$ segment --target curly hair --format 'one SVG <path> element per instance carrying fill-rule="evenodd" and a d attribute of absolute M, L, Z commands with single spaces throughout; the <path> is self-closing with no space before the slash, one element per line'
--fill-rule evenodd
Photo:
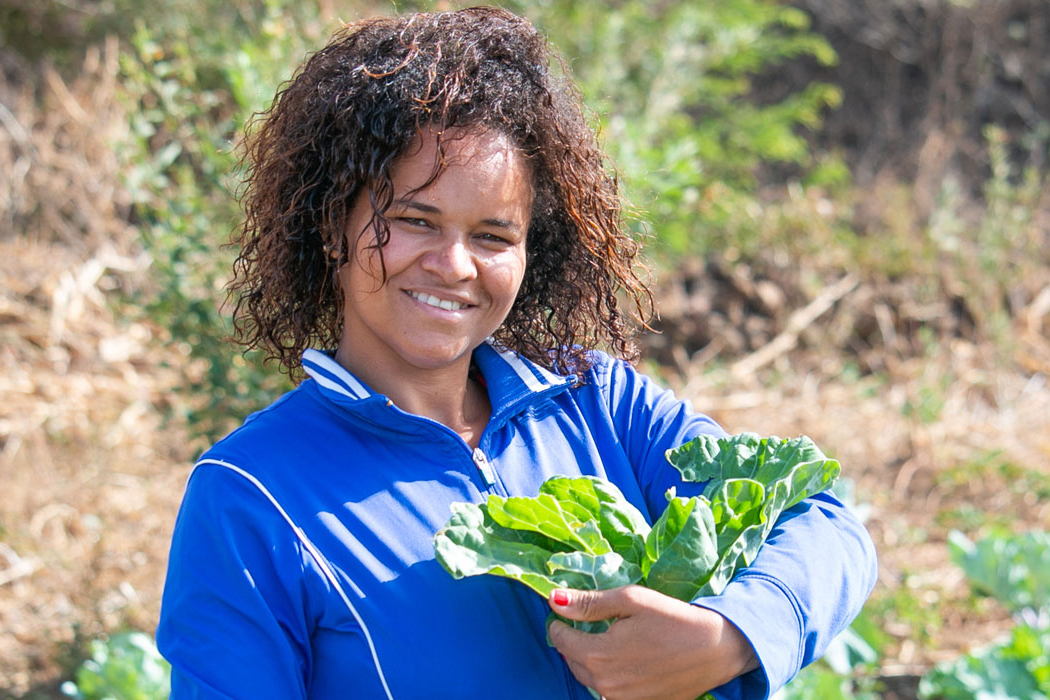
<path fill-rule="evenodd" d="M 453 12 L 376 18 L 345 26 L 282 87 L 270 108 L 251 123 L 243 152 L 246 176 L 241 199 L 246 217 L 234 241 L 241 248 L 228 291 L 235 299 L 234 336 L 246 349 L 261 348 L 293 378 L 301 376 L 300 358 L 306 347 L 336 348 L 341 334 L 343 300 L 336 273 L 353 247 L 345 241 L 346 221 L 360 193 L 368 191 L 372 209 L 372 247 L 381 253 L 390 233 L 382 215 L 393 199 L 390 168 L 428 126 L 440 132 L 456 127 L 493 129 L 509 137 L 531 163 L 535 195 L 526 244 L 526 275 L 510 312 L 493 337 L 500 344 L 554 371 L 580 373 L 589 367 L 589 350 L 602 345 L 622 358 L 635 359 L 634 320 L 643 323 L 653 298 L 635 271 L 639 246 L 622 226 L 622 203 L 614 174 L 609 173 L 596 136 L 587 123 L 578 92 L 545 40 L 527 20 L 496 8 L 472 8 Z"/>

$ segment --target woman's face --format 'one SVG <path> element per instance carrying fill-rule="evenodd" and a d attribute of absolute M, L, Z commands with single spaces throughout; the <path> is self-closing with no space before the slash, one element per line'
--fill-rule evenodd
<path fill-rule="evenodd" d="M 410 369 L 440 369 L 460 362 L 469 367 L 470 353 L 496 330 L 510 311 L 525 273 L 526 239 L 533 197 L 530 166 L 508 138 L 491 130 L 475 129 L 467 131 L 452 130 L 444 134 L 445 168 L 439 177 L 424 189 L 415 191 L 429 179 L 439 156 L 434 131 L 429 131 L 392 167 L 393 203 L 384 214 L 389 223 L 389 240 L 382 250 L 387 274 L 384 284 L 378 252 L 367 248 L 374 241 L 369 225 L 372 213 L 368 191 L 361 194 L 350 215 L 346 239 L 354 249 L 351 260 L 340 269 L 339 278 L 344 297 L 344 322 L 338 357 L 349 359 L 354 370 L 395 377 Z"/>

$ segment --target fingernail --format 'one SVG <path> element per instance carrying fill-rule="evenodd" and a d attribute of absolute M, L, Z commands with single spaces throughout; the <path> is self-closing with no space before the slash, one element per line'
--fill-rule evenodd
<path fill-rule="evenodd" d="M 569 596 L 567 592 L 563 590 L 554 590 L 551 595 L 552 602 L 556 605 L 563 606 L 568 605 L 569 601 Z"/>

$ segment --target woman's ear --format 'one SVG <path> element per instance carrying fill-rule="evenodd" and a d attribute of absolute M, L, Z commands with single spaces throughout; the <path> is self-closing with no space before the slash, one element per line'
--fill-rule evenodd
<path fill-rule="evenodd" d="M 346 244 L 345 234 L 340 236 L 338 240 L 334 242 L 328 242 L 324 244 L 323 250 L 326 257 L 337 262 L 340 266 L 347 261 L 348 258 L 344 256 L 344 252 Z"/>

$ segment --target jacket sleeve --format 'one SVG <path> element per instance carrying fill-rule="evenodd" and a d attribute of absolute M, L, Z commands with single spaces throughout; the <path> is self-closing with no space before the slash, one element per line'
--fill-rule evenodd
<path fill-rule="evenodd" d="M 753 646 L 761 667 L 713 691 L 720 700 L 765 698 L 788 682 L 801 668 L 820 657 L 831 640 L 858 615 L 877 578 L 876 553 L 868 532 L 855 516 L 828 491 L 807 499 L 782 513 L 752 565 L 740 571 L 719 596 L 697 598 L 693 603 L 717 611 L 737 626 Z M 663 453 L 701 434 L 725 435 L 724 431 L 707 417 L 693 412 L 690 406 L 621 361 L 609 361 L 599 369 L 599 382 L 607 393 L 612 419 L 654 518 L 666 507 L 665 491 L 673 485 L 681 497 L 700 494 L 703 486 L 681 481 L 678 473 L 667 461 Z"/>
<path fill-rule="evenodd" d="M 201 465 L 191 476 L 175 526 L 157 633 L 158 647 L 172 665 L 172 700 L 191 698 L 304 698 L 311 669 L 307 601 L 304 589 L 304 570 L 313 563 L 301 549 L 292 530 L 263 496 L 246 480 L 219 466 Z"/>

